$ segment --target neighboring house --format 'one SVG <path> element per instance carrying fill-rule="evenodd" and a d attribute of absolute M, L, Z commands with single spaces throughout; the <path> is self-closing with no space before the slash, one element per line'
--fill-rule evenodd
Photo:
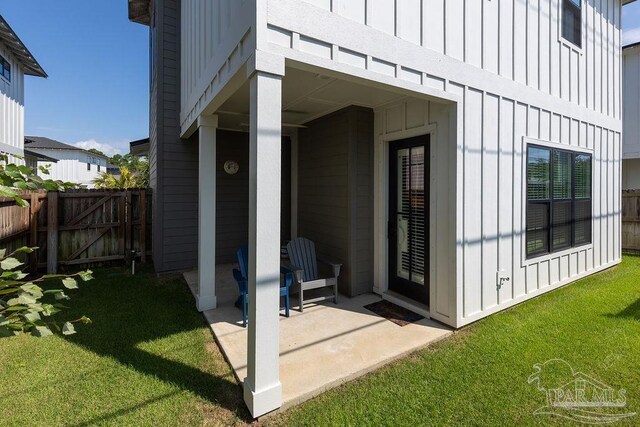
<path fill-rule="evenodd" d="M 384 298 L 457 328 L 616 264 L 621 261 L 621 6 L 632 0 L 539 0 L 533 1 L 447 0 L 213 0 L 129 0 L 129 19 L 150 26 L 150 184 L 153 190 L 153 258 L 158 272 L 198 267 L 197 305 L 200 310 L 216 308 L 215 263 L 229 263 L 240 244 L 249 242 L 250 318 L 245 400 L 254 416 L 277 408 L 281 401 L 278 367 L 278 298 L 281 242 L 299 235 L 315 240 L 318 251 L 344 263 L 339 285 L 342 294 L 378 293 Z M 224 172 L 229 161 L 240 167 L 234 175 Z"/>
<path fill-rule="evenodd" d="M 640 190 L 640 42 L 623 47 L 623 140 L 622 175 L 622 190 Z"/>
<path fill-rule="evenodd" d="M 119 176 L 120 174 L 120 170 L 119 166 L 109 163 L 107 163 L 106 168 L 106 172 L 111 175 Z"/>
<path fill-rule="evenodd" d="M 130 154 L 139 157 L 149 157 L 149 138 L 129 142 L 130 150 Z"/>
<path fill-rule="evenodd" d="M 89 188 L 93 187 L 93 180 L 98 177 L 101 173 L 107 171 L 107 162 L 108 158 L 106 156 L 93 153 L 80 148 L 44 137 L 28 136 L 25 139 L 25 149 L 43 156 L 55 159 L 55 163 L 45 160 L 38 160 L 38 166 L 51 164 L 50 174 L 45 177 L 52 179 L 84 185 Z M 44 177 L 40 171 L 37 172 Z"/>
<path fill-rule="evenodd" d="M 28 75 L 47 78 L 47 75 L 40 65 L 2 16 L 0 14 L 0 152 L 9 155 L 10 162 L 24 163 L 25 159 L 31 166 L 37 160 L 31 156 L 25 156 L 24 147 L 24 95 L 25 87 L 24 76 Z"/>

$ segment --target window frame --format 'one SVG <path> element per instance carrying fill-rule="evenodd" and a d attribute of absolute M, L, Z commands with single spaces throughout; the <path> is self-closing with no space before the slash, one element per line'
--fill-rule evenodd
<path fill-rule="evenodd" d="M 560 0 L 558 3 L 558 42 L 567 47 L 578 54 L 583 55 L 586 34 L 585 21 L 586 14 L 585 9 L 585 4 L 584 0 L 580 0 L 581 4 L 580 9 L 580 45 L 577 45 L 563 36 L 563 26 L 564 2 L 569 0 Z"/>
<path fill-rule="evenodd" d="M 593 186 L 595 164 L 594 159 L 594 151 L 591 149 L 544 141 L 523 137 L 522 149 L 523 154 L 522 165 L 523 169 L 522 190 L 522 236 L 521 240 L 522 254 L 521 266 L 524 267 L 593 248 L 594 211 L 594 184 Z M 549 150 L 550 154 L 549 185 L 549 199 L 543 200 L 532 200 L 531 203 L 539 203 L 548 205 L 549 217 L 548 223 L 549 227 L 548 234 L 547 251 L 529 255 L 527 249 L 527 217 L 529 201 L 528 196 L 528 147 L 534 147 Z M 572 169 L 571 174 L 572 179 L 571 188 L 571 243 L 569 247 L 553 251 L 552 247 L 553 229 L 553 171 L 552 166 L 554 150 L 567 152 L 571 154 Z M 590 155 L 591 167 L 590 198 L 576 198 L 575 163 L 576 156 L 583 154 Z M 590 200 L 591 214 L 589 242 L 575 244 L 576 214 L 576 201 L 585 201 Z"/>
<path fill-rule="evenodd" d="M 3 55 L 0 54 L 0 77 L 6 81 L 6 82 L 11 83 L 12 77 L 13 76 L 12 65 L 10 61 L 6 59 Z M 5 66 L 8 71 L 8 76 L 5 75 Z"/>

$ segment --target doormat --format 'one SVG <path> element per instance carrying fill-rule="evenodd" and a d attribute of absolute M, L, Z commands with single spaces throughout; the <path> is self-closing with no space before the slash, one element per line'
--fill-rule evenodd
<path fill-rule="evenodd" d="M 385 300 L 381 301 L 364 306 L 364 308 L 402 327 L 420 320 L 424 319 L 424 317 L 416 313 L 397 305 Z"/>

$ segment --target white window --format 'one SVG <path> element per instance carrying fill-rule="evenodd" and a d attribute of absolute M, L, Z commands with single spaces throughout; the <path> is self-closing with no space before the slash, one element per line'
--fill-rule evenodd
<path fill-rule="evenodd" d="M 562 36 L 565 40 L 579 48 L 582 48 L 582 0 L 562 0 L 562 8 L 561 12 L 562 16 L 561 20 L 562 32 Z"/>

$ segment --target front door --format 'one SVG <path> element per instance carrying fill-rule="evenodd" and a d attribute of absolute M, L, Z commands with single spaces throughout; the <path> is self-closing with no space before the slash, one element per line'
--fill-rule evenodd
<path fill-rule="evenodd" d="M 429 205 L 429 135 L 419 136 L 390 143 L 389 192 L 389 289 L 424 304 L 429 305 L 429 219 L 428 215 Z"/>

